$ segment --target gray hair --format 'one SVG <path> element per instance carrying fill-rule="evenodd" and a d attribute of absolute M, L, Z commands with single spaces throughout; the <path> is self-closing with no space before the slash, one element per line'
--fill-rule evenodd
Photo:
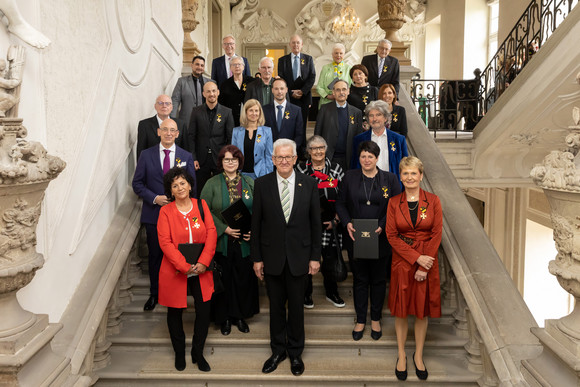
<path fill-rule="evenodd" d="M 243 58 L 239 56 L 234 56 L 230 61 L 230 66 L 231 68 L 234 63 L 234 61 L 240 62 L 241 63 L 243 68 L 245 68 L 245 64 Z"/>
<path fill-rule="evenodd" d="M 259 62 L 259 66 L 261 66 L 264 61 L 268 60 L 272 65 L 273 66 L 274 66 L 274 62 L 273 62 L 272 58 L 265 56 L 266 57 L 262 57 Z"/>
<path fill-rule="evenodd" d="M 342 49 L 343 52 L 346 52 L 346 50 L 345 46 L 341 43 L 337 43 L 333 45 L 332 50 L 333 51 L 338 48 Z"/>
<path fill-rule="evenodd" d="M 230 38 L 234 40 L 234 44 L 236 40 L 235 37 L 231 34 L 229 34 L 227 35 L 222 38 L 222 43 L 226 38 Z"/>
<path fill-rule="evenodd" d="M 390 50 L 392 47 L 392 42 L 390 40 L 386 39 L 381 39 L 378 43 L 379 46 L 382 43 L 388 44 L 387 45 Z"/>
<path fill-rule="evenodd" d="M 293 156 L 297 156 L 297 154 L 296 143 L 292 140 L 285 138 L 280 138 L 274 142 L 273 145 L 273 154 L 275 154 L 278 147 L 290 146 L 292 149 L 292 154 Z"/>
<path fill-rule="evenodd" d="M 312 135 L 307 141 L 306 146 L 307 150 L 313 149 L 312 148 L 314 143 L 315 144 L 321 144 L 326 148 L 328 147 L 327 144 L 326 140 L 321 136 L 317 135 Z"/>
<path fill-rule="evenodd" d="M 390 123 L 391 119 L 391 115 L 388 110 L 388 106 L 387 102 L 380 100 L 374 100 L 376 101 L 371 101 L 366 107 L 364 112 L 367 119 L 368 121 L 369 117 L 368 117 L 371 110 L 376 110 L 380 112 Z"/>

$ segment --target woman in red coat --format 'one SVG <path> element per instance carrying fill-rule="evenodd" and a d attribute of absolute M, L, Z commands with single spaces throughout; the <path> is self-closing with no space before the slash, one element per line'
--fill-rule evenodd
<path fill-rule="evenodd" d="M 185 334 L 183 329 L 182 316 L 183 310 L 187 308 L 187 289 L 189 289 L 195 300 L 195 320 L 191 354 L 193 363 L 197 362 L 199 370 L 206 372 L 212 370 L 203 356 L 203 350 L 210 322 L 210 301 L 214 290 L 213 273 L 206 270 L 213 258 L 216 249 L 217 233 L 210 211 L 206 203 L 202 201 L 204 215 L 203 220 L 200 215 L 197 199 L 191 198 L 192 194 L 193 179 L 184 168 L 174 167 L 164 175 L 164 185 L 166 196 L 172 201 L 161 208 L 157 226 L 158 230 L 159 244 L 164 254 L 159 275 L 159 303 L 168 308 L 167 323 L 175 355 L 175 368 L 179 371 L 185 370 Z M 177 246 L 182 243 L 204 243 L 204 247 L 196 265 L 190 265 L 179 251 Z"/>
<path fill-rule="evenodd" d="M 395 326 L 398 348 L 398 359 L 394 372 L 399 380 L 405 380 L 407 376 L 405 345 L 408 329 L 407 315 L 416 315 L 414 328 L 416 348 L 413 358 L 417 376 L 420 380 L 427 380 L 428 372 L 423 360 L 423 351 L 429 317 L 441 317 L 440 282 L 437 254 L 442 234 L 442 213 L 440 201 L 436 195 L 422 190 L 419 185 L 423 177 L 423 164 L 418 158 L 410 156 L 402 159 L 399 167 L 401 180 L 406 189 L 403 193 L 390 199 L 387 211 L 386 234 L 392 249 L 392 257 L 391 280 L 389 292 L 389 307 L 395 319 Z"/>

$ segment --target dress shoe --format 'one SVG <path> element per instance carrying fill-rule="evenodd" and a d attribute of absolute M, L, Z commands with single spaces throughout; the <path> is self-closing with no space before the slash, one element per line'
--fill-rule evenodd
<path fill-rule="evenodd" d="M 156 305 L 158 300 L 156 296 L 151 295 L 144 305 L 143 309 L 145 310 L 143 311 L 150 311 L 154 309 Z"/>
<path fill-rule="evenodd" d="M 374 340 L 379 340 L 382 336 L 382 330 L 380 331 L 376 331 L 371 329 L 371 338 Z"/>
<path fill-rule="evenodd" d="M 304 308 L 311 309 L 315 306 L 314 305 L 313 300 L 311 295 L 306 295 L 304 299 Z"/>
<path fill-rule="evenodd" d="M 399 380 L 403 381 L 407 379 L 407 368 L 406 366 L 404 371 L 401 371 L 397 370 L 397 365 L 399 358 L 397 358 L 397 362 L 395 368 L 395 374 L 398 380 Z M 406 363 L 406 356 L 405 358 L 405 365 Z"/>
<path fill-rule="evenodd" d="M 331 294 L 333 295 L 328 295 L 326 296 L 326 300 L 327 300 L 335 306 L 335 307 L 340 308 L 345 307 L 345 303 L 343 299 L 337 294 Z"/>
<path fill-rule="evenodd" d="M 243 320 L 245 319 L 239 319 L 236 324 L 238 328 L 239 331 L 243 333 L 248 333 L 250 330 L 248 324 Z"/>
<path fill-rule="evenodd" d="M 192 363 L 196 364 L 197 362 L 198 368 L 199 370 L 203 372 L 207 372 L 211 371 L 211 367 L 203 356 L 204 355 L 196 355 L 192 350 L 191 354 L 192 358 Z"/>
<path fill-rule="evenodd" d="M 298 356 L 294 358 L 291 358 L 290 363 L 291 361 L 291 371 L 293 375 L 298 376 L 302 375 L 304 371 L 304 364 L 300 356 Z"/>
<path fill-rule="evenodd" d="M 222 323 L 220 328 L 222 335 L 228 336 L 231 332 L 231 321 L 228 319 Z"/>
<path fill-rule="evenodd" d="M 277 369 L 277 367 L 282 361 L 286 359 L 286 353 L 281 353 L 283 354 L 274 354 L 268 359 L 266 361 L 263 366 L 262 371 L 264 373 L 270 373 Z"/>
<path fill-rule="evenodd" d="M 413 360 L 416 371 L 416 373 L 417 377 L 421 380 L 426 380 L 428 377 L 428 372 L 425 364 L 424 363 L 425 369 L 423 370 L 419 370 L 415 362 L 415 352 L 413 355 Z"/>
<path fill-rule="evenodd" d="M 184 352 L 180 353 L 175 353 L 175 361 L 174 366 L 175 364 L 175 369 L 179 371 L 183 371 L 186 367 L 185 354 Z"/>
<path fill-rule="evenodd" d="M 364 332 L 364 327 L 363 330 L 359 331 L 352 330 L 352 336 L 355 341 L 358 341 L 362 339 Z"/>

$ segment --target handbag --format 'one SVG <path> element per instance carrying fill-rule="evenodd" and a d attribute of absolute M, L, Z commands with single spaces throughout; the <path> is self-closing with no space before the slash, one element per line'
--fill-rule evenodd
<path fill-rule="evenodd" d="M 323 275 L 330 280 L 336 282 L 343 282 L 348 277 L 348 270 L 344 261 L 336 229 L 336 224 L 334 220 L 332 220 L 332 237 L 330 243 L 332 247 L 332 238 L 336 243 L 336 248 L 324 249 L 326 253 L 323 257 L 322 266 Z"/>

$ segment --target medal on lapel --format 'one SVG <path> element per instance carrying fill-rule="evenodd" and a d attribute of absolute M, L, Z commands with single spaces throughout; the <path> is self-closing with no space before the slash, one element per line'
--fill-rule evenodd
<path fill-rule="evenodd" d="M 198 218 L 196 217 L 192 217 L 192 221 L 194 222 L 193 227 L 197 229 L 201 228 L 200 227 L 200 223 L 198 222 Z"/>
<path fill-rule="evenodd" d="M 388 198 L 389 197 L 388 192 L 388 187 L 382 187 L 383 195 L 384 198 Z"/>
<path fill-rule="evenodd" d="M 392 140 L 389 144 L 391 145 L 391 149 L 393 152 L 396 151 L 395 144 Z"/>
<path fill-rule="evenodd" d="M 216 119 L 217 122 L 221 122 L 221 114 L 217 114 Z"/>
<path fill-rule="evenodd" d="M 243 191 L 245 195 L 244 196 L 244 197 L 247 201 L 250 197 L 247 189 L 244 189 Z"/>
<path fill-rule="evenodd" d="M 426 208 L 425 207 L 421 207 L 420 209 L 421 213 L 420 217 L 424 220 L 425 219 L 427 218 L 426 212 Z"/>

